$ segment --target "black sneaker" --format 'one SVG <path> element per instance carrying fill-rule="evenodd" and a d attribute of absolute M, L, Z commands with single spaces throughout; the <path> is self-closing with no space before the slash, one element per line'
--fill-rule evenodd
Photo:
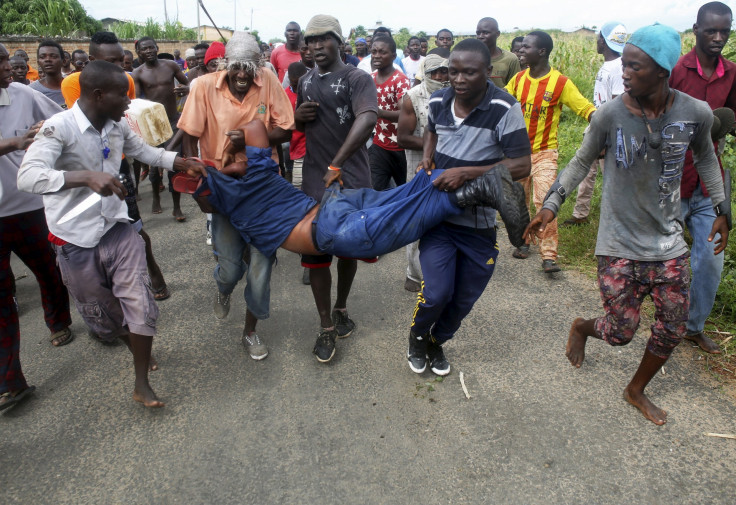
<path fill-rule="evenodd" d="M 427 343 L 428 345 L 427 335 L 417 335 L 412 331 L 410 330 L 408 350 L 407 353 L 407 360 L 412 371 L 418 374 L 425 372 L 427 361 Z"/>
<path fill-rule="evenodd" d="M 438 344 L 430 342 L 427 348 L 427 352 L 432 372 L 440 376 L 447 376 L 450 372 L 450 362 L 445 358 L 442 346 Z"/>
<path fill-rule="evenodd" d="M 479 205 L 492 207 L 498 210 L 499 214 L 505 225 L 510 242 L 517 248 L 525 244 L 523 233 L 530 220 L 529 212 L 526 203 L 525 193 L 522 184 L 514 182 L 507 168 L 501 164 L 499 164 L 478 178 L 468 181 L 455 191 L 460 208 Z"/>
<path fill-rule="evenodd" d="M 313 352 L 316 356 L 317 360 L 323 363 L 329 362 L 333 357 L 335 353 L 335 341 L 338 334 L 335 329 L 330 330 L 322 329 L 313 349 Z"/>
<path fill-rule="evenodd" d="M 345 338 L 350 336 L 355 328 L 355 323 L 348 317 L 347 311 L 333 310 L 332 315 L 332 319 L 339 338 Z"/>

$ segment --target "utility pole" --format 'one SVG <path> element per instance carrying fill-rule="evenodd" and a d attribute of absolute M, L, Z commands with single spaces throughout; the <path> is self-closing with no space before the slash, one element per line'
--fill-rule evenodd
<path fill-rule="evenodd" d="M 251 8 L 250 25 L 250 31 L 253 31 L 253 8 Z"/>
<path fill-rule="evenodd" d="M 198 44 L 201 43 L 202 38 L 201 35 L 200 15 L 199 6 L 199 0 L 195 0 L 196 4 L 197 20 L 197 40 Z"/>
<path fill-rule="evenodd" d="M 237 29 L 237 0 L 233 0 L 234 6 L 234 18 L 233 31 L 236 31 Z"/>
<path fill-rule="evenodd" d="M 167 4 L 166 0 L 163 0 L 164 6 L 165 23 L 168 24 L 169 22 L 169 20 L 167 10 Z"/>

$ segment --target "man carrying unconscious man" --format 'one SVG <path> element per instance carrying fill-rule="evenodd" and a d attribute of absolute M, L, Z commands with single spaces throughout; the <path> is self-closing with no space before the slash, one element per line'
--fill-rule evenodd
<path fill-rule="evenodd" d="M 465 207 L 480 205 L 497 208 L 502 216 L 521 216 L 506 222 L 511 244 L 521 244 L 523 231 L 527 224 L 523 219 L 524 200 L 521 186 L 513 181 L 507 169 L 500 164 L 477 178 L 467 182 L 454 191 L 445 189 L 447 177 L 442 175 L 431 177 L 422 171 L 409 183 L 400 187 L 380 192 L 368 188 L 352 190 L 341 189 L 341 180 L 329 183 L 321 204 L 297 189 L 279 175 L 278 166 L 272 159 L 266 130 L 262 123 L 253 120 L 242 127 L 246 146 L 245 150 L 224 158 L 222 172 L 208 166 L 208 175 L 193 193 L 203 210 L 210 212 L 212 207 L 229 218 L 244 240 L 269 256 L 280 247 L 301 254 L 334 254 L 349 257 L 367 257 L 386 254 L 418 239 L 427 231 L 452 215 L 461 215 Z"/>

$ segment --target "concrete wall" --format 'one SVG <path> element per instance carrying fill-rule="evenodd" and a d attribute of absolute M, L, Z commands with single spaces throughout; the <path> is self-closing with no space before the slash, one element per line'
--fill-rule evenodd
<path fill-rule="evenodd" d="M 38 45 L 42 38 L 38 37 L 25 37 L 13 36 L 15 37 L 2 36 L 0 40 L 12 57 L 15 50 L 22 49 L 26 51 L 30 59 L 31 66 L 37 69 L 36 53 Z M 185 50 L 197 44 L 197 41 L 157 41 L 160 52 L 166 52 L 172 54 L 174 49 L 179 49 L 183 58 Z M 89 45 L 89 38 L 72 39 L 58 38 L 54 39 L 61 44 L 63 48 L 71 54 L 73 50 L 80 49 L 88 51 Z M 135 55 L 134 44 L 135 40 L 120 40 L 123 48 L 132 51 Z"/>

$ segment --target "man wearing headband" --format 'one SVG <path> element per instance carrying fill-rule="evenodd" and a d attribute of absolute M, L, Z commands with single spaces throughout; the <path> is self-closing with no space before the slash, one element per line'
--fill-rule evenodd
<path fill-rule="evenodd" d="M 707 240 L 715 218 L 709 193 L 702 185 L 694 166 L 692 152 L 688 151 L 686 155 L 681 190 L 682 217 L 693 239 L 691 251 L 692 281 L 690 287 L 690 305 L 685 338 L 695 343 L 706 352 L 718 354 L 722 351 L 717 344 L 703 333 L 705 322 L 712 310 L 722 273 L 725 254 L 713 255 L 713 243 Z M 723 57 L 721 53 L 729 37 L 732 23 L 732 12 L 728 6 L 720 2 L 710 2 L 700 8 L 693 29 L 696 41 L 694 49 L 680 58 L 670 77 L 670 86 L 700 100 L 706 101 L 713 111 L 724 106 L 736 111 L 736 64 Z"/>
<path fill-rule="evenodd" d="M 412 180 L 423 157 L 423 137 L 426 126 L 429 106 L 429 99 L 432 93 L 444 87 L 449 86 L 448 75 L 448 60 L 435 54 L 430 54 L 423 61 L 425 76 L 424 80 L 418 85 L 410 89 L 404 97 L 401 106 L 397 130 L 398 134 L 398 143 L 404 150 L 407 162 L 407 182 Z M 419 259 L 418 241 L 406 246 L 408 264 L 404 288 L 408 291 L 418 293 L 421 289 L 422 274 Z"/>
<path fill-rule="evenodd" d="M 613 345 L 625 345 L 631 341 L 639 325 L 641 304 L 647 295 L 652 297 L 655 308 L 655 319 L 641 364 L 624 392 L 624 398 L 641 411 L 646 418 L 658 425 L 666 423 L 666 412 L 653 404 L 644 393 L 645 387 L 661 368 L 685 334 L 688 315 L 689 257 L 681 222 L 680 186 L 687 147 L 692 149 L 696 170 L 710 193 L 716 216 L 707 240 L 715 242 L 715 254 L 726 248 L 730 226 L 727 219 L 731 204 L 724 199 L 724 190 L 717 159 L 709 136 L 714 117 L 708 105 L 668 86 L 668 79 L 680 55 L 680 36 L 673 28 L 656 24 L 637 30 L 628 41 L 622 53 L 624 94 L 602 106 L 594 116 L 580 148 L 548 192 L 543 207 L 527 228 L 527 238 L 542 235 L 546 226 L 553 221 L 566 197 L 585 177 L 591 164 L 605 147 L 603 185 L 599 228 L 595 254 L 598 258 L 598 278 L 605 315 L 594 319 L 577 318 L 572 323 L 565 354 L 573 366 L 580 367 L 584 361 L 587 337 L 595 337 Z"/>
<path fill-rule="evenodd" d="M 343 43 L 341 27 L 338 20 L 328 15 L 316 15 L 309 21 L 305 33 L 305 39 L 317 65 L 300 79 L 295 117 L 297 128 L 306 134 L 306 155 L 304 160 L 302 190 L 309 196 L 320 202 L 325 191 L 325 182 L 340 177 L 345 188 L 371 188 L 371 181 L 368 154 L 365 145 L 376 123 L 378 107 L 376 87 L 370 75 L 342 62 L 339 51 Z M 339 258 L 337 268 L 337 296 L 334 307 L 331 307 L 331 255 L 302 255 L 302 265 L 310 270 L 310 283 L 320 319 L 321 330 L 313 350 L 319 362 L 329 362 L 334 355 L 336 337 L 347 338 L 356 325 L 348 316 L 346 304 L 357 269 L 356 259 Z"/>
<path fill-rule="evenodd" d="M 179 128 L 184 131 L 183 149 L 186 156 L 198 156 L 197 144 L 202 159 L 212 162 L 218 170 L 223 168 L 223 157 L 229 144 L 240 148 L 244 147 L 242 131 L 236 129 L 254 119 L 262 121 L 268 132 L 268 138 L 272 145 L 277 145 L 290 139 L 294 121 L 292 107 L 275 74 L 262 68 L 260 48 L 253 35 L 243 32 L 236 32 L 226 45 L 225 56 L 227 69 L 200 76 L 191 90 L 178 124 Z M 213 213 L 211 230 L 213 246 L 219 260 L 214 272 L 217 288 L 213 308 L 217 319 L 225 319 L 229 312 L 231 294 L 242 277 L 246 275 L 245 299 L 247 308 L 242 342 L 254 360 L 264 359 L 268 353 L 267 347 L 255 332 L 257 321 L 269 317 L 271 268 L 276 256 L 267 257 L 255 248 L 251 248 L 250 264 L 246 265 L 242 258 L 247 245 L 226 216 Z"/>
<path fill-rule="evenodd" d="M 358 59 L 362 61 L 362 59 L 368 55 L 368 47 L 367 42 L 365 38 L 359 37 L 361 38 L 356 39 L 355 44 L 355 55 Z"/>

